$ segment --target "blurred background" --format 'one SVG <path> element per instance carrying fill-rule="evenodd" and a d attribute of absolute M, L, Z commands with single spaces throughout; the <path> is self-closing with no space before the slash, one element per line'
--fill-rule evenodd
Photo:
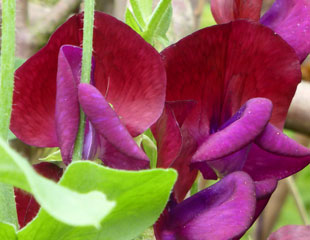
<path fill-rule="evenodd" d="M 55 30 L 59 26 L 70 16 L 83 10 L 83 0 L 16 0 L 17 11 L 16 52 L 16 57 L 20 59 L 27 59 L 42 47 L 48 40 L 50 36 Z M 290 179 L 282 180 L 279 184 L 269 203 L 264 212 L 247 234 L 241 239 L 265 240 L 269 234 L 284 225 L 309 223 L 310 203 L 310 172 L 308 167 Z M 175 42 L 187 35 L 201 28 L 213 25 L 215 24 L 211 13 L 209 0 L 172 0 L 173 8 L 173 19 L 169 31 L 168 36 L 171 43 Z M 299 86 L 288 115 L 285 133 L 305 146 L 310 147 L 310 57 L 302 64 L 302 71 L 303 81 Z M 96 10 L 105 12 L 123 21 L 125 12 L 127 5 L 127 0 L 96 0 Z M 40 149 L 28 146 L 18 140 L 13 138 L 10 144 L 33 163 L 36 163 L 40 157 L 44 157 L 50 150 Z M 263 0 L 262 15 L 273 4 L 274 0 Z M 139 239 L 153 239 L 151 235 L 142 237 Z M 158 1 L 154 0 L 154 7 Z"/>

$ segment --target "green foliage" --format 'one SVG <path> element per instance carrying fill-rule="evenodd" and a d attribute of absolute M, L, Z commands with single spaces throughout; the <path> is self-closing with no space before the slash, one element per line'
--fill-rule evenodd
<path fill-rule="evenodd" d="M 101 239 L 118 240 L 127 239 L 131 239 L 137 236 L 154 223 L 157 219 L 167 203 L 172 187 L 176 179 L 176 172 L 172 170 L 157 169 L 135 172 L 114 170 L 103 167 L 91 162 L 85 161 L 71 163 L 60 182 L 61 186 L 67 187 L 80 193 L 86 193 L 90 191 L 99 191 L 106 194 L 108 200 L 116 202 L 115 208 L 102 220 L 99 229 L 92 227 L 73 227 L 56 220 L 48 215 L 46 211 L 41 210 L 36 218 L 28 225 L 18 233 L 18 240 L 27 240 L 38 239 L 36 240 L 55 239 L 94 240 Z"/>
<path fill-rule="evenodd" d="M 4 141 L 0 139 L 0 181 L 9 184 L 11 184 L 33 194 L 42 207 L 44 209 L 53 217 L 63 222 L 76 226 L 87 226 L 92 225 L 98 227 L 101 221 L 113 207 L 114 203 L 106 199 L 105 195 L 97 191 L 81 194 L 66 188 L 60 186 L 53 182 L 42 177 L 35 172 L 28 162 L 11 149 Z M 88 184 L 86 181 L 84 184 Z"/>
<path fill-rule="evenodd" d="M 200 28 L 210 27 L 211 26 L 216 25 L 216 23 L 214 19 L 212 14 L 211 9 L 210 3 L 206 3 L 203 10 L 200 22 Z"/>
<path fill-rule="evenodd" d="M 43 158 L 38 159 L 41 161 L 50 162 L 62 162 L 62 158 L 61 153 L 59 148 L 55 148 L 55 150 L 51 153 L 45 157 Z"/>
<path fill-rule="evenodd" d="M 130 0 L 133 13 L 128 8 L 125 16 L 126 23 L 131 27 L 139 34 L 148 42 L 153 45 L 155 45 L 157 41 L 166 47 L 169 43 L 168 39 L 166 35 L 170 25 L 172 17 L 172 9 L 171 0 L 161 0 L 158 4 L 154 11 L 152 11 L 153 0 Z"/>
<path fill-rule="evenodd" d="M 14 225 L 9 224 L 0 222 L 0 239 L 3 240 L 17 240 L 16 232 L 15 227 Z"/>

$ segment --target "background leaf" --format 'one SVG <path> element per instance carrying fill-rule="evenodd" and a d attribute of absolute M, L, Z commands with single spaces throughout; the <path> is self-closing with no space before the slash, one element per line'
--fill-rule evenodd
<path fill-rule="evenodd" d="M 170 192 L 176 179 L 176 172 L 172 170 L 156 169 L 136 172 L 115 170 L 106 168 L 89 161 L 71 163 L 60 182 L 60 185 L 67 187 L 82 193 L 96 190 L 105 193 L 108 199 L 116 202 L 116 206 L 104 220 L 103 218 L 99 230 L 92 227 L 73 227 L 62 223 L 52 218 L 43 210 L 40 211 L 37 217 L 28 225 L 18 233 L 19 240 L 28 240 L 63 239 L 86 240 L 108 239 L 113 240 L 131 239 L 137 236 L 156 221 L 166 204 L 170 195 Z"/>

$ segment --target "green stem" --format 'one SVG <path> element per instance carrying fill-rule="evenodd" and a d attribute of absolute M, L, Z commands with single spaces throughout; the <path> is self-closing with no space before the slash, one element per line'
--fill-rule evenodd
<path fill-rule="evenodd" d="M 0 74 L 0 138 L 7 140 L 8 138 L 9 128 L 11 113 L 14 78 L 15 47 L 15 25 L 16 5 L 15 0 L 2 0 L 2 33 L 1 50 L 0 67 L 1 65 Z M 18 226 L 14 192 L 12 186 L 6 184 L 0 183 L 0 221 L 12 223 Z"/>
<path fill-rule="evenodd" d="M 149 43 L 152 44 L 152 40 L 157 29 L 157 26 L 165 13 L 165 12 L 171 3 L 171 0 L 161 0 L 153 12 L 153 14 L 152 14 L 146 30 L 144 31 L 142 35 L 145 40 Z"/>
<path fill-rule="evenodd" d="M 0 136 L 6 140 L 7 140 L 10 121 L 12 100 L 14 77 L 15 48 L 15 1 L 9 0 L 3 0 L 2 19 L 2 27 L 1 58 L 0 81 Z"/>
<path fill-rule="evenodd" d="M 310 223 L 305 206 L 304 205 L 297 187 L 294 178 L 291 176 L 286 179 L 286 180 L 289 187 L 291 193 L 295 201 L 297 208 L 302 219 L 304 224 L 307 225 L 309 225 Z"/>
<path fill-rule="evenodd" d="M 91 73 L 91 67 L 93 44 L 93 36 L 94 14 L 94 7 L 95 3 L 94 0 L 85 0 L 84 18 L 83 37 L 83 47 L 82 64 L 81 83 L 90 83 Z M 80 120 L 79 129 L 76 140 L 72 159 L 73 161 L 82 159 L 82 155 L 84 138 L 85 120 L 85 116 L 81 108 L 80 110 Z"/>

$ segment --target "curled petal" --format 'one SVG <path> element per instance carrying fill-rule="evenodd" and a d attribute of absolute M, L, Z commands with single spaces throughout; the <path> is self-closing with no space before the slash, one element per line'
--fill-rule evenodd
<path fill-rule="evenodd" d="M 301 62 L 305 59 L 310 52 L 310 19 L 309 15 L 310 9 L 310 0 L 276 0 L 272 6 L 260 20 L 262 24 L 271 28 L 293 47 L 297 54 Z"/>
<path fill-rule="evenodd" d="M 63 162 L 68 165 L 71 161 L 74 145 L 75 140 L 78 130 L 79 126 L 80 112 L 78 100 L 78 95 L 77 86 L 80 82 L 81 66 L 82 53 L 82 49 L 78 47 L 67 45 L 60 48 L 58 60 L 57 83 L 56 101 L 55 114 L 57 137 L 58 143 L 61 151 Z"/>
<path fill-rule="evenodd" d="M 95 77 L 95 85 L 100 91 L 107 101 L 112 104 L 116 113 L 122 117 L 121 121 L 132 135 L 136 136 L 142 133 L 152 125 L 160 116 L 164 107 L 166 83 L 166 77 L 160 54 L 140 36 L 128 26 L 115 18 L 103 13 L 95 12 L 94 35 L 93 45 L 96 64 Z M 82 22 L 82 14 L 80 18 Z"/>
<path fill-rule="evenodd" d="M 293 49 L 281 38 L 270 29 L 260 24 L 243 20 L 238 20 L 233 22 L 200 30 L 184 38 L 175 44 L 167 48 L 161 53 L 165 64 L 167 75 L 167 101 L 194 100 L 196 104 L 183 125 L 187 125 L 191 133 L 199 143 L 211 133 L 215 132 L 249 99 L 259 97 L 270 99 L 273 104 L 273 111 L 271 122 L 279 128 L 283 127 L 288 108 L 297 86 L 301 78 L 300 63 Z"/>
<path fill-rule="evenodd" d="M 282 227 L 278 230 L 270 235 L 267 240 L 308 240 L 310 235 L 310 226 L 288 225 L 283 227 Z"/>
<path fill-rule="evenodd" d="M 55 109 L 56 87 L 57 64 L 59 49 L 64 44 L 80 45 L 80 39 L 77 33 L 81 30 L 78 24 L 78 18 L 74 16 L 56 30 L 45 47 L 29 59 L 19 68 L 15 71 L 15 77 L 11 123 L 10 128 L 17 137 L 27 144 L 42 147 L 53 147 L 58 146 L 55 125 Z"/>
<path fill-rule="evenodd" d="M 271 116 L 272 104 L 268 99 L 260 98 L 250 99 L 226 124 L 225 122 L 223 129 L 222 129 L 206 138 L 206 139 L 200 146 L 193 157 L 192 162 L 199 162 L 219 159 L 240 150 L 253 141 L 263 130 Z M 247 153 L 249 150 L 245 148 L 243 155 Z M 243 159 L 238 154 L 237 159 Z"/>
<path fill-rule="evenodd" d="M 79 100 L 82 108 L 97 133 L 106 139 L 107 143 L 112 145 L 118 152 L 124 155 L 124 157 L 119 159 L 117 163 L 113 162 L 113 167 L 121 169 L 128 169 L 130 170 L 146 168 L 149 166 L 149 161 L 147 157 L 141 149 L 137 145 L 127 130 L 122 124 L 119 118 L 110 105 L 96 88 L 88 84 L 80 84 L 78 88 Z M 110 165 L 109 160 L 105 159 L 104 161 L 109 167 Z M 109 152 L 110 150 L 105 146 L 104 152 Z M 112 152 L 116 152 L 114 148 Z M 114 154 L 110 153 L 111 157 Z M 110 154 L 103 154 L 107 156 Z"/>
<path fill-rule="evenodd" d="M 166 102 L 171 108 L 173 112 L 179 126 L 181 128 L 183 124 L 186 119 L 190 114 L 194 107 L 196 103 L 192 100 L 187 100 L 183 101 L 178 101 L 170 102 Z"/>
<path fill-rule="evenodd" d="M 226 23 L 237 19 L 247 19 L 251 20 L 258 21 L 260 17 L 260 13 L 262 5 L 262 0 L 245 0 L 247 1 L 241 0 L 211 0 L 211 10 L 215 20 L 218 24 Z"/>
<path fill-rule="evenodd" d="M 162 220 L 161 229 L 156 230 L 158 236 L 160 240 L 166 240 L 189 239 L 193 240 L 210 239 L 218 240 L 221 239 L 231 239 L 240 235 L 249 227 L 252 222 L 253 215 L 255 210 L 255 187 L 253 182 L 249 176 L 243 172 L 234 172 L 212 186 L 196 194 L 177 205 L 169 209 L 166 213 L 165 219 Z"/>
<path fill-rule="evenodd" d="M 270 124 L 268 124 L 263 132 L 255 141 L 248 155 L 248 158 L 243 169 L 245 171 L 256 181 L 273 178 L 278 180 L 291 175 L 299 171 L 309 164 L 310 160 L 310 150 L 304 147 L 288 137 L 279 130 Z"/>

